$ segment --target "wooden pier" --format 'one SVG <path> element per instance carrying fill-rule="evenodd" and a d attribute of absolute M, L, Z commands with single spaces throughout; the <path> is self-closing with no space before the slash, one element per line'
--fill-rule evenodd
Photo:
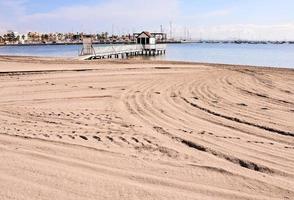
<path fill-rule="evenodd" d="M 119 45 L 92 47 L 90 51 L 88 50 L 86 51 L 82 50 L 80 54 L 80 58 L 83 60 L 102 59 L 122 59 L 135 56 L 154 56 L 161 55 L 166 53 L 166 44 L 146 45 L 135 44 L 131 44 L 129 45 Z"/>
<path fill-rule="evenodd" d="M 166 44 L 156 44 L 155 38 L 152 38 L 151 35 L 147 32 L 143 32 L 137 36 L 137 44 L 114 45 L 110 45 L 100 46 L 94 47 L 92 44 L 92 39 L 90 38 L 84 38 L 83 41 L 83 47 L 79 55 L 81 60 L 105 59 L 122 59 L 134 56 L 154 56 L 161 55 L 166 53 Z"/>

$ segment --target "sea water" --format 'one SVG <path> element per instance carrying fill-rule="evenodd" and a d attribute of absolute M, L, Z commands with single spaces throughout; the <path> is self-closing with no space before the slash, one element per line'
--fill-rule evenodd
<path fill-rule="evenodd" d="M 229 43 L 225 44 L 219 43 L 215 44 L 203 43 L 182 43 L 180 44 L 168 44 L 166 54 L 161 56 L 153 57 L 142 57 L 142 59 L 170 60 L 173 61 L 185 61 L 209 63 L 235 64 L 242 65 L 267 66 L 274 67 L 279 67 L 294 68 L 294 44 L 231 44 Z M 58 57 L 77 57 L 82 47 L 81 45 L 38 45 L 36 46 L 0 46 L 0 55 L 14 55 L 35 56 Z"/>

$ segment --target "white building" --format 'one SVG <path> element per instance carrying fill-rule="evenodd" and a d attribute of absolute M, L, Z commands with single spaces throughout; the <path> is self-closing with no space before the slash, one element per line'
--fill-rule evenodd
<path fill-rule="evenodd" d="M 145 31 L 141 33 L 137 36 L 137 42 L 138 44 L 147 45 L 154 45 L 156 44 L 156 40 L 154 36 L 153 38 L 152 36 L 149 32 L 145 32 Z"/>

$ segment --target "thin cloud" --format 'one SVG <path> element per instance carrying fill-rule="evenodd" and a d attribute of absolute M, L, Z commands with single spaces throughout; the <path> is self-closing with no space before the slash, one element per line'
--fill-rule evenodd
<path fill-rule="evenodd" d="M 222 10 L 218 10 L 206 13 L 201 16 L 205 17 L 219 17 L 226 16 L 231 14 L 231 9 L 224 9 Z"/>
<path fill-rule="evenodd" d="M 230 39 L 235 40 L 233 39 L 254 40 L 294 40 L 294 24 L 288 23 L 289 24 L 267 25 L 245 24 L 222 25 L 218 26 L 204 27 L 199 27 L 191 29 L 192 34 L 194 39 L 216 39 L 221 40 Z"/>
<path fill-rule="evenodd" d="M 294 24 L 289 19 L 281 20 L 274 24 L 262 25 L 262 21 L 253 20 L 253 24 L 248 24 L 238 21 L 238 8 L 240 12 L 240 7 L 230 7 L 213 10 L 209 9 L 204 13 L 201 9 L 197 12 L 184 12 L 181 6 L 183 6 L 182 0 L 149 0 L 147 4 L 145 0 L 117 0 L 99 1 L 93 4 L 84 4 L 80 5 L 74 4 L 57 8 L 47 12 L 37 12 L 31 13 L 27 10 L 30 0 L 0 0 L 0 33 L 11 29 L 24 33 L 29 31 L 52 32 L 58 31 L 63 32 L 73 31 L 78 32 L 92 32 L 113 31 L 118 34 L 144 30 L 159 31 L 160 25 L 164 25 L 164 30 L 169 33 L 169 22 L 173 21 L 173 35 L 179 37 L 187 35 L 195 39 L 237 39 L 294 40 Z M 188 1 L 184 5 L 190 5 Z M 254 24 L 255 21 L 260 24 Z"/>
<path fill-rule="evenodd" d="M 161 23 L 166 22 L 178 16 L 178 0 L 163 0 L 159 1 L 155 0 L 149 0 L 147 5 L 143 0 L 128 0 L 122 1 L 112 0 L 104 3 L 100 3 L 96 5 L 82 5 L 62 7 L 46 13 L 39 13 L 23 16 L 21 22 L 24 23 L 34 23 L 34 24 L 46 21 L 60 26 L 62 24 L 62 28 L 68 28 L 74 25 L 83 25 L 89 30 L 96 30 L 100 27 L 105 28 L 107 23 L 109 28 L 112 24 L 119 24 L 120 26 L 131 27 L 143 25 L 150 27 L 159 26 Z"/>

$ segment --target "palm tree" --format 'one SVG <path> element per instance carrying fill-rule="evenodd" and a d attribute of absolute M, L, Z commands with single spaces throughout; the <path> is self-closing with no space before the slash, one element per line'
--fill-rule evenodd
<path fill-rule="evenodd" d="M 20 41 L 20 35 L 19 35 L 15 38 L 15 42 L 19 43 Z"/>

